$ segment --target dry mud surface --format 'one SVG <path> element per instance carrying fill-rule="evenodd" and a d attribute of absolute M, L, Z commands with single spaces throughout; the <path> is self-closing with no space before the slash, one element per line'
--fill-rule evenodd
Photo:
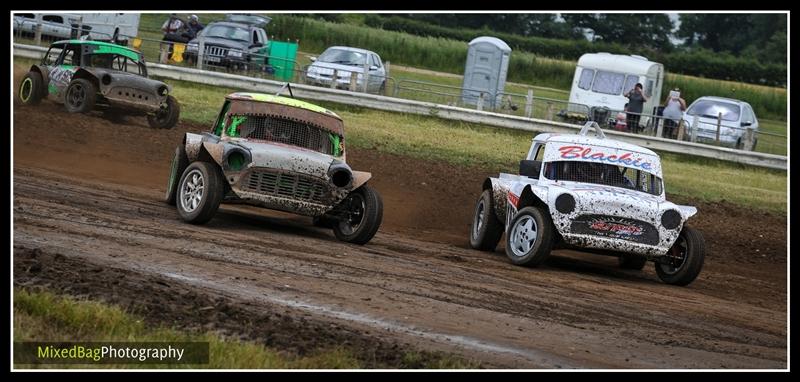
<path fill-rule="evenodd" d="M 558 250 L 543 267 L 532 269 L 510 265 L 500 247 L 494 254 L 468 249 L 468 228 L 481 181 L 495 169 L 460 167 L 351 148 L 347 159 L 355 169 L 374 172 L 370 183 L 382 194 L 385 206 L 384 223 L 375 238 L 363 247 L 338 242 L 331 231 L 311 226 L 310 219 L 241 206 L 223 206 L 213 221 L 199 227 L 181 222 L 174 208 L 161 202 L 172 152 L 184 132 L 205 130 L 205 126 L 182 123 L 172 130 L 150 130 L 143 118 L 128 117 L 113 121 L 94 115 L 73 115 L 46 101 L 35 107 L 14 106 L 13 203 L 15 286 L 36 287 L 118 303 L 157 322 L 256 340 L 300 354 L 337 345 L 359 350 L 368 367 L 394 367 L 402 364 L 397 358 L 401 350 L 441 351 L 480 361 L 484 367 L 521 368 L 785 368 L 787 364 L 786 218 L 724 204 L 698 204 L 701 213 L 692 222 L 706 237 L 709 252 L 701 276 L 687 288 L 661 284 L 650 263 L 642 272 L 617 269 L 615 258 Z"/>

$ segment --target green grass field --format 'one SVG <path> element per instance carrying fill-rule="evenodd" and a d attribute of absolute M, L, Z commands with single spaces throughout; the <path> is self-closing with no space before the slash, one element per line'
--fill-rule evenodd
<path fill-rule="evenodd" d="M 294 356 L 254 343 L 225 338 L 213 333 L 197 333 L 180 331 L 160 326 L 146 325 L 143 318 L 128 313 L 118 307 L 97 302 L 54 295 L 49 292 L 37 292 L 15 289 L 13 309 L 14 341 L 125 342 L 209 342 L 209 364 L 164 365 L 148 364 L 86 365 L 82 364 L 36 365 L 15 364 L 15 368 L 57 368 L 75 369 L 98 368 L 148 368 L 157 369 L 174 368 L 211 369 L 356 369 L 364 366 L 350 351 L 343 348 L 326 349 L 307 356 Z M 452 369 L 479 368 L 480 364 L 447 356 L 433 357 L 414 351 L 403 353 L 402 363 L 416 368 Z"/>

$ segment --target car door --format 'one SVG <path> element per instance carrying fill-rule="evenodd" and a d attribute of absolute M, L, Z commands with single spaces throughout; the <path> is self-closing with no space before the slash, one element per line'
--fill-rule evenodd
<path fill-rule="evenodd" d="M 379 56 L 374 53 L 370 53 L 369 87 L 371 92 L 378 92 L 381 87 L 386 79 L 385 74 L 385 69 Z"/>
<path fill-rule="evenodd" d="M 54 96 L 54 99 L 63 103 L 63 96 L 75 72 L 79 68 L 81 55 L 81 48 L 79 44 L 66 44 L 52 66 L 48 66 L 49 75 L 48 93 Z"/>

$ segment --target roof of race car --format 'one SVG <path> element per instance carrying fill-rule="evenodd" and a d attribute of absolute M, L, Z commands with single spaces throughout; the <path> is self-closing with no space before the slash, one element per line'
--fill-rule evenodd
<path fill-rule="evenodd" d="M 331 116 L 341 120 L 342 118 L 332 111 L 317 105 L 312 104 L 307 102 L 291 98 L 260 93 L 246 92 L 237 92 L 226 95 L 226 99 L 243 100 L 272 103 L 301 108 L 315 112 Z"/>
<path fill-rule="evenodd" d="M 608 138 L 598 138 L 576 134 L 545 133 L 537 135 L 534 139 L 535 141 L 551 143 L 549 142 L 562 143 L 572 143 L 613 148 L 659 157 L 656 153 L 646 148 L 636 145 Z"/>
<path fill-rule="evenodd" d="M 99 48 L 92 53 L 101 54 L 105 53 L 114 54 L 114 53 L 122 55 L 138 61 L 142 59 L 141 52 L 131 48 L 124 46 L 112 43 L 100 41 L 71 39 L 73 40 L 62 40 L 54 42 L 52 45 L 59 44 L 93 45 Z"/>

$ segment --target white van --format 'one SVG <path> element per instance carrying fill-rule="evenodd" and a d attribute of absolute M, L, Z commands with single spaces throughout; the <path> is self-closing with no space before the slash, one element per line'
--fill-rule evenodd
<path fill-rule="evenodd" d="M 636 83 L 642 83 L 645 95 L 650 99 L 643 106 L 643 114 L 653 114 L 654 108 L 660 105 L 664 71 L 663 65 L 638 55 L 619 55 L 602 52 L 582 55 L 578 61 L 570 93 L 568 110 L 572 112 L 589 112 L 592 116 L 594 110 L 598 108 L 608 108 L 611 112 L 609 116 L 613 118 L 617 111 L 622 111 L 628 100 L 624 95 L 633 88 Z M 645 127 L 649 120 L 648 116 L 642 116 L 639 123 Z M 586 105 L 588 109 L 579 105 Z"/>
<path fill-rule="evenodd" d="M 73 25 L 82 25 L 81 29 L 88 32 L 92 40 L 112 40 L 116 36 L 121 40 L 137 37 L 140 17 L 139 13 L 14 13 L 14 30 L 29 35 L 35 33 L 36 24 L 42 24 L 42 35 L 62 39 L 74 37 L 73 30 Z"/>

